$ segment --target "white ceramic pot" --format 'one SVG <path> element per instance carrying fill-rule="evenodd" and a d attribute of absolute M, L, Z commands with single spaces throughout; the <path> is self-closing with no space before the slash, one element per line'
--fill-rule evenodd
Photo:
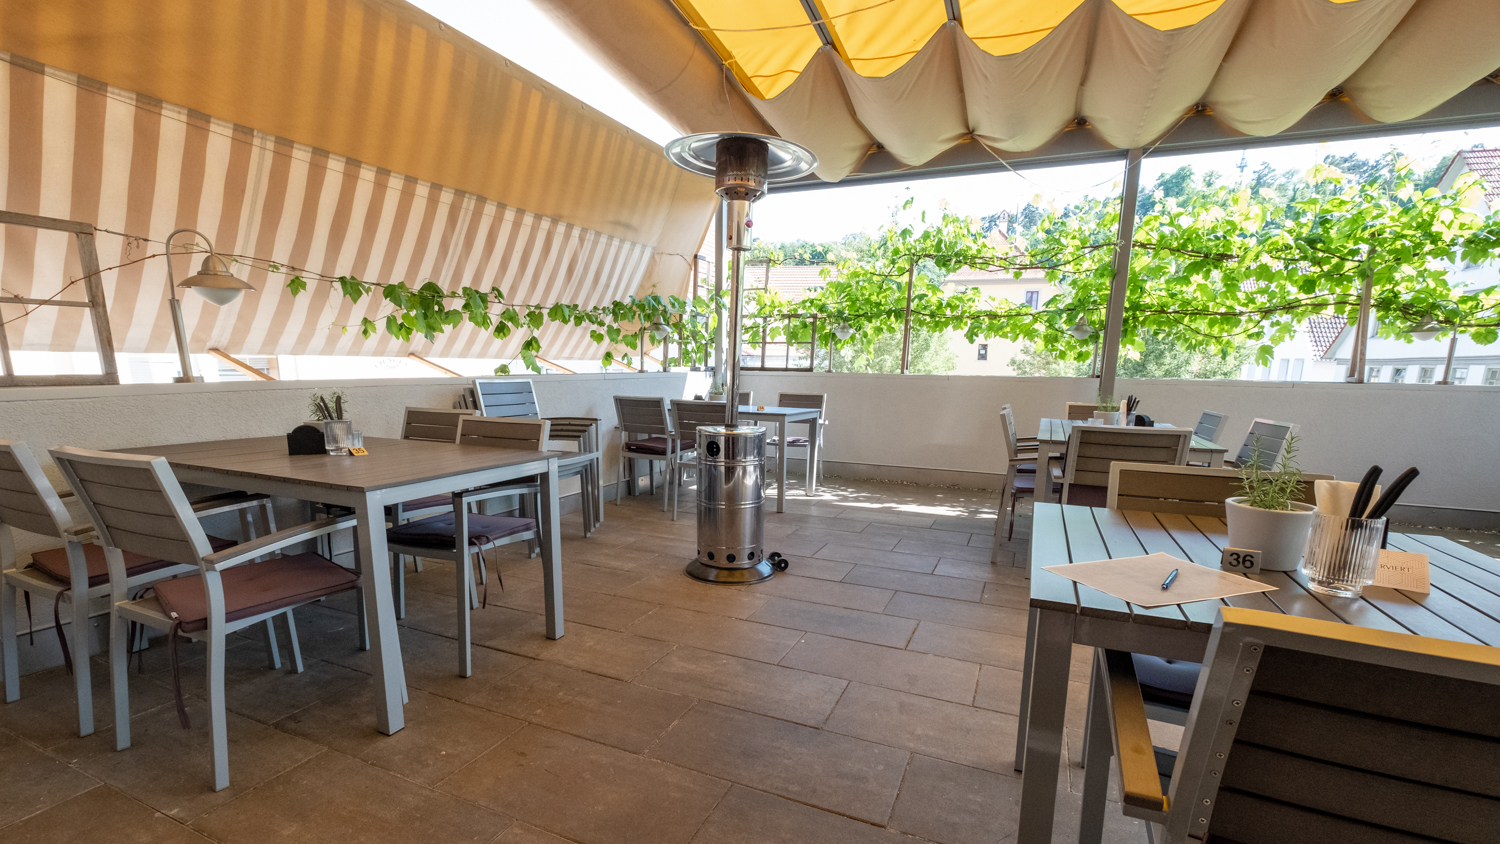
<path fill-rule="evenodd" d="M 1226 499 L 1226 516 L 1230 547 L 1261 551 L 1263 570 L 1288 571 L 1296 570 L 1302 559 L 1313 523 L 1316 509 L 1313 505 L 1292 501 L 1293 510 L 1283 511 L 1266 510 L 1245 505 L 1242 496 Z"/>
<path fill-rule="evenodd" d="M 1116 426 L 1120 424 L 1120 411 L 1094 411 L 1094 418 L 1101 421 L 1098 424 Z"/>

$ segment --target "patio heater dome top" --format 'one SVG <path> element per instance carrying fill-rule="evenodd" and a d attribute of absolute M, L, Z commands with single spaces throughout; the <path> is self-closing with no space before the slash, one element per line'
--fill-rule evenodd
<path fill-rule="evenodd" d="M 681 168 L 702 175 L 716 177 L 718 193 L 726 195 L 726 176 L 733 182 L 737 174 L 724 172 L 739 169 L 746 164 L 760 171 L 760 186 L 751 189 L 753 196 L 726 196 L 751 200 L 758 198 L 765 184 L 793 180 L 806 175 L 818 166 L 818 159 L 811 151 L 800 145 L 778 137 L 752 133 L 722 132 L 687 135 L 669 142 L 665 148 L 667 158 Z M 765 150 L 764 164 L 739 161 L 747 153 L 754 155 L 761 149 Z M 727 144 L 722 142 L 740 139 L 751 143 Z"/>

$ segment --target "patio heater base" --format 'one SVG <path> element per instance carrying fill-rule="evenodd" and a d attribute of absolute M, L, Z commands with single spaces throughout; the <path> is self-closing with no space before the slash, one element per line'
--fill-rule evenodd
<path fill-rule="evenodd" d="M 773 577 L 777 570 L 769 558 L 751 567 L 725 568 L 709 565 L 694 558 L 686 567 L 686 574 L 696 580 L 713 583 L 741 584 L 762 582 Z"/>

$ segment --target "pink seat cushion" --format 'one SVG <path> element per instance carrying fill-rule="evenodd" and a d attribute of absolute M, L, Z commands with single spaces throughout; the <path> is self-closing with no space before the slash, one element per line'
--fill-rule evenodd
<path fill-rule="evenodd" d="M 62 584 L 70 584 L 71 580 L 65 547 L 36 552 L 32 555 L 33 567 L 50 578 Z M 108 569 L 103 547 L 96 544 L 85 544 L 83 548 L 88 574 L 88 587 L 106 584 L 109 578 Z M 134 577 L 177 564 L 164 560 L 153 560 L 146 556 L 123 550 L 127 577 Z M 208 539 L 213 551 L 219 551 L 236 545 L 235 541 L 209 535 Z"/>
<path fill-rule="evenodd" d="M 224 570 L 221 576 L 225 601 L 225 619 L 231 621 L 297 606 L 312 600 L 352 589 L 358 585 L 358 577 L 351 571 L 315 554 L 295 554 L 256 563 L 247 563 Z M 154 588 L 163 610 L 187 632 L 201 631 L 207 628 L 206 594 L 201 574 L 157 582 Z"/>
<path fill-rule="evenodd" d="M 453 549 L 455 542 L 455 515 L 449 512 L 413 521 L 389 530 L 387 536 L 390 542 L 405 545 L 427 546 L 436 549 Z M 536 529 L 537 523 L 533 519 L 507 516 L 480 514 L 470 514 L 467 519 L 469 545 L 483 546 L 494 543 L 504 538 Z"/>
<path fill-rule="evenodd" d="M 1014 463 L 1018 474 L 1036 474 L 1037 468 L 1037 464 L 1034 462 Z"/>
<path fill-rule="evenodd" d="M 1071 484 L 1068 490 L 1068 504 L 1073 505 L 1093 507 L 1105 507 L 1107 503 L 1107 487 L 1077 484 Z"/>
<path fill-rule="evenodd" d="M 669 439 L 664 436 L 652 436 L 638 440 L 630 441 L 624 444 L 623 450 L 627 453 L 658 455 L 664 456 L 668 453 Z M 695 437 L 690 436 L 683 438 L 680 447 L 684 450 L 689 450 L 695 448 Z"/>

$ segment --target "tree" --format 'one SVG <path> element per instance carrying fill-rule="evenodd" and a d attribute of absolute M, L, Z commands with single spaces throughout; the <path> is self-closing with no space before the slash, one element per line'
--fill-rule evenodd
<path fill-rule="evenodd" d="M 901 372 L 902 333 L 883 334 L 873 343 L 835 346 L 832 371 L 839 372 L 896 374 Z M 946 334 L 914 330 L 912 334 L 909 372 L 919 374 L 946 374 L 957 370 L 957 358 Z"/>

